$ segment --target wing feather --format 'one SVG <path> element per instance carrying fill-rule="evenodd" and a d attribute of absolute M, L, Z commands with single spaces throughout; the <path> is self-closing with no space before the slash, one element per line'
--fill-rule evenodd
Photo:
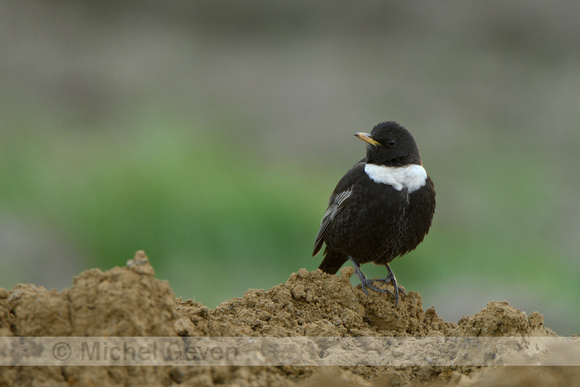
<path fill-rule="evenodd" d="M 321 225 L 316 237 L 314 246 L 313 255 L 314 256 L 320 251 L 324 242 L 324 236 L 337 216 L 349 202 L 353 192 L 355 183 L 364 173 L 364 167 L 365 163 L 363 159 L 344 175 L 337 185 L 329 200 L 329 204 L 322 218 Z"/>

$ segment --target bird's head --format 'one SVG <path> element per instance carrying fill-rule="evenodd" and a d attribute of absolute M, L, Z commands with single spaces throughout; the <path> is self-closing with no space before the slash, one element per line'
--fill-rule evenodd
<path fill-rule="evenodd" d="M 379 124 L 374 127 L 370 134 L 360 132 L 355 134 L 356 137 L 368 143 L 366 162 L 371 164 L 391 166 L 396 167 L 411 164 L 416 164 L 421 165 L 421 157 L 416 143 L 413 137 L 409 131 L 397 123 L 392 121 L 388 121 Z"/>

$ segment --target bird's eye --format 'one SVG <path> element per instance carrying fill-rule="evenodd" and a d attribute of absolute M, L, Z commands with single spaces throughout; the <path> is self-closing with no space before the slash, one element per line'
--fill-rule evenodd
<path fill-rule="evenodd" d="M 394 146 L 396 142 L 394 141 L 396 140 L 391 139 L 387 141 L 387 145 L 390 147 Z"/>

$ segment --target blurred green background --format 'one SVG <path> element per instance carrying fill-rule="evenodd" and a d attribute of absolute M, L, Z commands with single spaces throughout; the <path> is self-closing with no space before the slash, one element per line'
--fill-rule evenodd
<path fill-rule="evenodd" d="M 329 196 L 341 176 L 364 155 L 365 145 L 352 136 L 354 132 L 370 130 L 379 121 L 396 120 L 411 130 L 420 146 L 425 166 L 436 184 L 438 205 L 432 230 L 417 250 L 391 265 L 403 287 L 422 293 L 425 308 L 433 305 L 444 319 L 453 321 L 482 309 L 489 300 L 505 300 L 529 313 L 537 310 L 545 315 L 545 324 L 563 336 L 580 332 L 580 209 L 578 197 L 580 186 L 580 6 L 575 1 L 399 2 L 344 2 L 334 4 L 303 2 L 176 2 L 130 1 L 78 2 L 61 0 L 0 3 L 0 286 L 9 289 L 20 281 L 60 289 L 71 286 L 73 276 L 90 267 L 105 269 L 124 264 L 138 249 L 145 249 L 160 279 L 168 280 L 176 294 L 213 307 L 252 288 L 268 288 L 283 282 L 301 267 L 314 271 L 322 258 L 309 256 Z M 385 276 L 385 269 L 368 264 L 362 267 L 369 276 Z"/>

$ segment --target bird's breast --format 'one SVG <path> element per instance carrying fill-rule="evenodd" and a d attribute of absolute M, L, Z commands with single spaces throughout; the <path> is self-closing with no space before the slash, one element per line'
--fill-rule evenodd
<path fill-rule="evenodd" d="M 419 189 L 425 185 L 427 180 L 427 174 L 425 170 L 421 165 L 411 164 L 400 167 L 391 167 L 373 164 L 366 164 L 364 170 L 370 179 L 377 183 L 384 184 L 388 184 L 398 191 L 406 189 L 411 193 Z"/>

